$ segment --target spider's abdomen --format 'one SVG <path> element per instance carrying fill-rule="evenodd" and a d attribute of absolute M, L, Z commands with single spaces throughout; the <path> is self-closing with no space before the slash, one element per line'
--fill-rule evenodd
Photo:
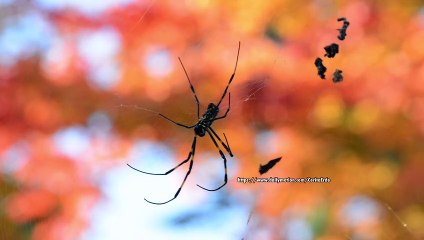
<path fill-rule="evenodd" d="M 212 122 L 216 117 L 218 115 L 219 109 L 215 104 L 211 103 L 210 103 L 206 111 L 203 115 L 201 121 L 202 119 L 205 123 L 209 121 Z M 210 126 L 210 125 L 211 124 L 207 125 Z"/>
<path fill-rule="evenodd" d="M 215 119 L 219 112 L 219 108 L 215 105 L 216 104 L 210 103 L 206 111 L 203 115 L 202 117 L 194 128 L 195 134 L 201 137 L 205 136 L 206 130 L 209 126 L 210 127 Z"/>

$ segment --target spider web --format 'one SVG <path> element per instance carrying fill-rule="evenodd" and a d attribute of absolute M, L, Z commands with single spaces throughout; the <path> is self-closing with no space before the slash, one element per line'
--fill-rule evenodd
<path fill-rule="evenodd" d="M 134 31 L 136 28 L 137 27 L 141 24 L 144 18 L 151 9 L 156 2 L 157 1 L 151 1 L 147 8 L 146 9 L 141 15 L 136 22 L 132 28 L 131 27 L 130 33 Z"/>
<path fill-rule="evenodd" d="M 266 80 L 257 80 L 259 81 L 254 81 L 247 83 L 247 88 L 250 88 L 244 96 L 238 98 L 235 102 L 232 99 L 231 104 L 231 110 L 234 110 L 238 109 L 248 102 L 251 101 L 255 101 L 256 99 L 256 95 L 265 88 L 266 84 Z M 143 111 L 157 115 L 161 113 L 166 115 L 166 113 L 161 112 L 136 104 L 121 104 L 115 107 L 122 108 L 126 108 L 130 109 Z M 225 109 L 226 109 L 228 105 L 228 101 L 225 105 L 224 103 L 220 108 L 220 110 Z M 197 113 L 193 112 L 191 113 L 187 113 L 192 116 L 197 115 L 195 114 Z M 188 94 L 192 95 L 189 93 L 189 87 L 187 87 L 187 94 Z M 230 116 L 231 116 L 231 112 L 230 110 L 229 115 Z M 204 104 L 201 104 L 201 108 L 202 106 Z M 201 113 L 202 115 L 202 111 L 201 109 Z M 228 98 L 228 96 L 225 97 Z M 193 101 L 194 103 L 194 98 Z"/>

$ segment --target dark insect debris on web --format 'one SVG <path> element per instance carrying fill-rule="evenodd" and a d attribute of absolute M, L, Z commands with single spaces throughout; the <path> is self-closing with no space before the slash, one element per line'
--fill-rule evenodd
<path fill-rule="evenodd" d="M 283 157 L 278 157 L 278 158 L 271 160 L 266 164 L 264 165 L 260 165 L 259 168 L 259 172 L 261 175 L 267 172 L 279 162 L 282 158 Z"/>
<path fill-rule="evenodd" d="M 333 43 L 329 45 L 324 47 L 325 52 L 324 57 L 332 58 L 336 57 L 334 56 L 339 53 L 339 45 L 335 43 Z M 343 40 L 344 40 L 347 34 L 346 33 L 348 27 L 350 23 L 345 17 L 341 17 L 336 20 L 339 21 L 343 21 L 343 25 L 341 29 L 337 29 L 339 32 L 338 39 L 342 41 Z M 324 65 L 322 59 L 318 57 L 317 57 L 314 63 L 317 69 L 319 75 L 321 79 L 325 79 L 325 73 L 327 69 Z M 333 82 L 335 83 L 342 82 L 343 78 L 342 71 L 338 69 L 337 68 L 333 74 Z"/>
<path fill-rule="evenodd" d="M 337 83 L 343 81 L 343 78 L 342 71 L 338 69 L 337 68 L 333 74 L 333 79 L 332 79 L 334 83 Z"/>
<path fill-rule="evenodd" d="M 338 39 L 342 41 L 343 40 L 344 40 L 347 34 L 346 33 L 348 27 L 350 23 L 345 17 L 340 17 L 342 18 L 338 18 L 337 21 L 343 21 L 343 25 L 341 29 L 337 29 L 339 32 Z"/>
<path fill-rule="evenodd" d="M 317 57 L 314 63 L 318 71 L 318 75 L 319 75 L 321 79 L 325 79 L 325 73 L 327 69 L 323 64 L 323 63 L 322 59 L 318 57 L 318 59 Z"/>
<path fill-rule="evenodd" d="M 335 57 L 335 55 L 339 52 L 339 48 L 338 44 L 334 43 L 332 43 L 332 44 L 325 47 L 324 48 L 326 52 L 327 53 L 323 56 L 325 56 L 329 58 L 331 58 Z"/>

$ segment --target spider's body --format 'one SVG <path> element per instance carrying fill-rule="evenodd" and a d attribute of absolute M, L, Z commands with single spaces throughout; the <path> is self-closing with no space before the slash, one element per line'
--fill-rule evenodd
<path fill-rule="evenodd" d="M 158 203 L 149 201 L 145 199 L 148 202 L 154 204 L 165 204 L 175 199 L 179 194 L 192 169 L 196 146 L 197 136 L 202 137 L 207 133 L 224 161 L 224 168 L 225 172 L 224 179 L 224 183 L 220 186 L 214 189 L 208 189 L 198 185 L 201 188 L 208 191 L 216 191 L 226 185 L 228 180 L 227 173 L 227 160 L 216 140 L 217 139 L 225 150 L 232 157 L 233 155 L 224 132 L 225 144 L 213 129 L 211 126 L 214 121 L 225 118 L 230 110 L 230 93 L 228 93 L 229 97 L 228 107 L 224 115 L 218 117 L 219 107 L 226 95 L 230 84 L 234 78 L 237 67 L 238 60 L 240 49 L 240 41 L 239 43 L 236 64 L 233 72 L 221 98 L 216 106 L 214 103 L 209 103 L 208 107 L 205 113 L 200 118 L 200 104 L 198 98 L 185 68 L 180 58 L 179 59 L 190 85 L 191 90 L 195 98 L 197 106 L 197 110 L 198 122 L 191 126 L 179 123 L 171 119 L 160 113 L 158 115 L 179 126 L 190 129 L 190 128 L 194 128 L 194 135 L 191 150 L 188 155 L 188 157 L 175 167 L 169 170 L 165 173 L 153 173 L 145 172 L 135 168 L 128 164 L 128 166 L 135 170 L 146 174 L 155 175 L 166 175 L 172 172 L 179 167 L 190 161 L 189 168 L 181 185 L 175 194 L 173 198 L 165 202 Z"/>
<path fill-rule="evenodd" d="M 212 124 L 219 112 L 219 107 L 212 103 L 210 103 L 206 111 L 200 119 L 194 128 L 194 130 L 195 134 L 201 137 L 205 136 L 207 127 L 208 128 L 211 127 Z"/>

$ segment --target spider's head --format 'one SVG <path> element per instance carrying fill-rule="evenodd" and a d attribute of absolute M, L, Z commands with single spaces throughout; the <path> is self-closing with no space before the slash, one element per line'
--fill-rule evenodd
<path fill-rule="evenodd" d="M 205 132 L 205 128 L 201 125 L 198 125 L 194 127 L 195 134 L 201 137 L 205 136 L 206 130 Z"/>

